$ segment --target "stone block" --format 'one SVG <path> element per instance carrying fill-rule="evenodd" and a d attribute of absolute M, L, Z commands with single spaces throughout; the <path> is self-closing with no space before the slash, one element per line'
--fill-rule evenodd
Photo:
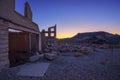
<path fill-rule="evenodd" d="M 50 60 L 54 60 L 55 59 L 57 55 L 53 53 L 45 53 L 44 56 L 45 59 Z"/>
<path fill-rule="evenodd" d="M 0 47 L 0 49 L 7 49 L 8 48 L 8 44 L 1 44 Z"/>
<path fill-rule="evenodd" d="M 4 60 L 8 59 L 8 54 L 7 53 L 5 54 L 0 54 L 0 62 L 2 61 L 6 61 Z"/>
<path fill-rule="evenodd" d="M 8 44 L 8 40 L 7 39 L 5 40 L 1 40 L 0 38 L 0 44 Z"/>
<path fill-rule="evenodd" d="M 9 67 L 9 61 L 7 60 L 3 61 L 0 61 L 0 72 L 4 69 L 10 68 Z"/>
<path fill-rule="evenodd" d="M 5 35 L 9 34 L 8 33 L 8 31 L 6 30 L 0 30 L 0 34 Z"/>
<path fill-rule="evenodd" d="M 84 54 L 88 54 L 90 52 L 87 50 L 82 50 L 83 55 Z"/>
<path fill-rule="evenodd" d="M 74 52 L 74 56 L 76 57 L 84 55 L 80 52 Z"/>
<path fill-rule="evenodd" d="M 50 52 L 53 54 L 57 54 L 57 52 L 55 51 Z"/>
<path fill-rule="evenodd" d="M 8 48 L 0 48 L 0 54 L 4 54 L 8 53 Z"/>

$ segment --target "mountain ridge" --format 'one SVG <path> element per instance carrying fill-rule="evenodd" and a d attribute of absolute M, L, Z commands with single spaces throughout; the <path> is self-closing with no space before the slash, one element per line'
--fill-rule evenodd
<path fill-rule="evenodd" d="M 116 34 L 109 33 L 109 32 L 102 31 L 98 31 L 96 32 L 88 32 L 82 33 L 78 33 L 74 36 L 71 38 L 66 38 L 61 40 L 63 41 L 67 41 L 76 42 L 89 43 L 105 43 L 112 44 L 116 44 L 120 43 L 120 35 Z"/>

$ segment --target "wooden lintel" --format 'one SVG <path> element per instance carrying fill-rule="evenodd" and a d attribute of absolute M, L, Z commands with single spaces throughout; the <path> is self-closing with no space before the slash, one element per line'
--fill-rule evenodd
<path fill-rule="evenodd" d="M 25 27 L 14 24 L 7 21 L 1 20 L 0 21 L 1 21 L 0 25 L 3 26 L 13 29 L 24 31 L 37 34 L 41 34 L 40 33 L 39 31 L 34 31 L 36 30 L 29 29 Z"/>

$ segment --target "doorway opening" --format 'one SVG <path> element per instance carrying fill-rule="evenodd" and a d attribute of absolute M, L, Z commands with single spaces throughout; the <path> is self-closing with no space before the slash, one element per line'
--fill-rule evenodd
<path fill-rule="evenodd" d="M 13 29 L 9 29 L 9 57 L 10 67 L 13 67 L 18 65 L 23 64 L 29 60 L 29 33 L 27 32 L 22 31 Z"/>

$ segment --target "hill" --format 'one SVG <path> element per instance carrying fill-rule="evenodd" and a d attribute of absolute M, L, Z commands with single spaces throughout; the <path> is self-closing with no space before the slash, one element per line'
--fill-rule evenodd
<path fill-rule="evenodd" d="M 76 42 L 85 43 L 89 43 L 102 44 L 106 43 L 109 44 L 116 44 L 120 43 L 120 35 L 116 34 L 114 34 L 102 31 L 97 31 L 99 32 L 90 32 L 82 33 L 78 33 L 74 36 L 71 38 L 62 39 L 61 41 L 66 42 Z"/>

